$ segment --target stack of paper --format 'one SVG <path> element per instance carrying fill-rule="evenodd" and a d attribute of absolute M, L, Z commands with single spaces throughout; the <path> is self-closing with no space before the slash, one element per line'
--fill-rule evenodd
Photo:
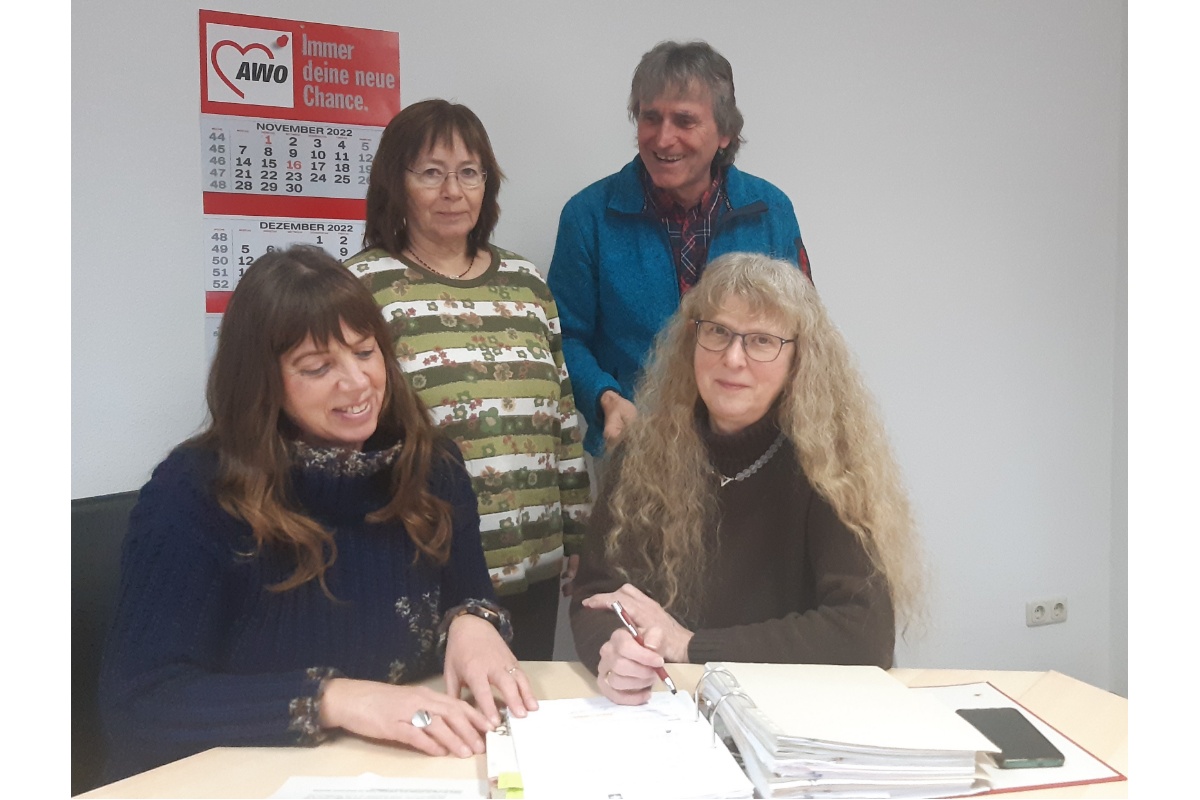
<path fill-rule="evenodd" d="M 730 663 L 710 663 L 698 692 L 710 714 L 713 708 L 740 751 L 745 769 L 761 797 L 948 797 L 986 791 L 989 784 L 976 767 L 977 752 L 997 750 L 987 738 L 936 699 L 911 692 L 907 687 L 877 667 Z"/>
<path fill-rule="evenodd" d="M 619 706 L 602 697 L 582 699 L 540 701 L 538 710 L 523 718 L 509 719 L 509 731 L 519 777 L 510 774 L 507 781 L 499 780 L 506 767 L 498 764 L 492 796 L 515 796 L 496 792 L 519 784 L 523 798 L 585 798 L 634 800 L 638 798 L 752 798 L 754 788 L 704 716 L 697 716 L 693 702 L 682 692 L 678 695 L 657 691 L 645 706 Z"/>

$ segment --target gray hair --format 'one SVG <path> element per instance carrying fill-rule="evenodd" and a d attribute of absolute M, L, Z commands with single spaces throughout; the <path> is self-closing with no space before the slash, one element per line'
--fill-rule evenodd
<path fill-rule="evenodd" d="M 695 84 L 706 87 L 710 91 L 714 116 L 720 135 L 730 137 L 730 144 L 718 153 L 714 160 L 721 168 L 733 163 L 737 151 L 744 140 L 741 136 L 744 120 L 736 105 L 732 68 L 728 60 L 706 42 L 698 40 L 684 43 L 671 41 L 660 42 L 643 56 L 634 72 L 628 106 L 631 120 L 636 122 L 642 102 L 650 102 L 668 92 L 684 93 Z"/>

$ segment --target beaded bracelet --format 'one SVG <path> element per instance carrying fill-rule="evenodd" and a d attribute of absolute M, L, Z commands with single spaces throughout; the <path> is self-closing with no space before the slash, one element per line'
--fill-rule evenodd
<path fill-rule="evenodd" d="M 509 612 L 491 600 L 475 599 L 469 599 L 462 604 L 449 609 L 443 616 L 438 626 L 438 635 L 437 652 L 444 655 L 449 629 L 453 621 L 463 615 L 468 614 L 479 617 L 493 624 L 506 643 L 512 643 L 513 631 Z"/>

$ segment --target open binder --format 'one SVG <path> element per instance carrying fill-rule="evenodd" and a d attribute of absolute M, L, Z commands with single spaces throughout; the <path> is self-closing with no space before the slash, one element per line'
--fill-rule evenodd
<path fill-rule="evenodd" d="M 978 793 L 990 788 L 985 775 L 977 769 L 977 753 L 998 750 L 990 741 L 943 704 L 933 698 L 916 693 L 877 667 L 714 662 L 708 664 L 695 692 L 698 710 L 711 717 L 716 730 L 723 728 L 740 753 L 744 768 L 761 797 L 950 797 Z"/>
<path fill-rule="evenodd" d="M 752 798 L 753 787 L 720 739 L 713 736 L 709 720 L 697 714 L 688 696 L 656 692 L 644 706 L 619 706 L 602 697 L 540 701 L 538 710 L 522 718 L 508 717 L 505 730 L 487 734 L 490 798 L 607 800 L 668 800 L 672 798 Z"/>

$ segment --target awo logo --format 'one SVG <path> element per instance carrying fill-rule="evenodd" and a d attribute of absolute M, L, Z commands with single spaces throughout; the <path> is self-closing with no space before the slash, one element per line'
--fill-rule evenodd
<path fill-rule="evenodd" d="M 210 23 L 206 25 L 207 101 L 292 108 L 294 104 L 292 64 L 292 36 L 290 32 Z"/>

